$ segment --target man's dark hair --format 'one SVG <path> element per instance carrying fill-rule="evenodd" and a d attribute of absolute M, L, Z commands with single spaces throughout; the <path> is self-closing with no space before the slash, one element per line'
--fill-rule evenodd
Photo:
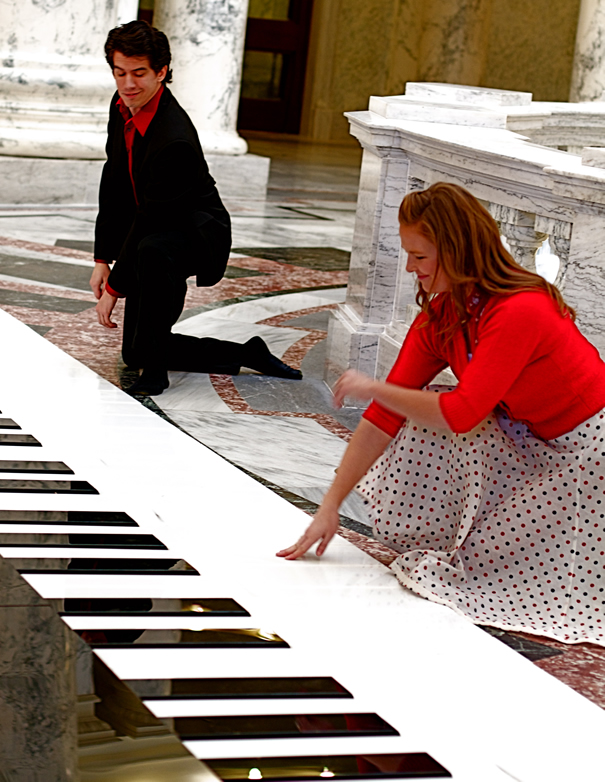
<path fill-rule="evenodd" d="M 145 21 L 141 20 L 126 23 L 111 30 L 108 35 L 105 45 L 105 54 L 107 62 L 113 70 L 113 58 L 116 51 L 127 57 L 148 57 L 151 68 L 156 74 L 165 66 L 169 66 L 171 61 L 171 55 L 169 43 L 166 35 L 150 25 Z M 170 83 L 172 79 L 172 70 L 168 67 L 164 83 Z"/>

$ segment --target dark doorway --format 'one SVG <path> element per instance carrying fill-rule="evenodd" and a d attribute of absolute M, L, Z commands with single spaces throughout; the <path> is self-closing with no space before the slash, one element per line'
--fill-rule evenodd
<path fill-rule="evenodd" d="M 299 132 L 313 0 L 250 0 L 243 69 L 242 85 L 237 128 L 245 130 L 260 130 L 295 134 Z"/>

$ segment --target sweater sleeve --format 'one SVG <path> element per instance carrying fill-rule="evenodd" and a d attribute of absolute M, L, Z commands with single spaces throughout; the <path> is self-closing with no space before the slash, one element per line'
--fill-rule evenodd
<path fill-rule="evenodd" d="M 545 330 L 554 317 L 561 317 L 556 310 L 556 305 L 546 294 L 521 292 L 513 295 L 499 298 L 479 320 L 476 346 L 472 358 L 459 379 L 458 386 L 450 393 L 440 395 L 440 410 L 453 432 L 463 433 L 472 430 L 494 410 L 528 365 L 540 358 L 545 351 L 544 342 Z"/>
<path fill-rule="evenodd" d="M 431 324 L 426 325 L 426 314 L 421 314 L 415 320 L 408 333 L 395 363 L 385 382 L 407 388 L 416 389 L 421 389 L 434 378 L 437 374 L 448 366 L 448 362 L 434 350 L 430 336 L 432 332 Z M 405 421 L 405 417 L 389 409 L 377 402 L 373 401 L 362 416 L 393 438 Z"/>

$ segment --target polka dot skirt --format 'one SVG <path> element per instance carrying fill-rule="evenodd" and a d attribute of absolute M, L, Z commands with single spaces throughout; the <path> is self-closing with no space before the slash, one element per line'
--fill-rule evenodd
<path fill-rule="evenodd" d="M 543 635 L 568 643 L 591 641 L 605 646 L 605 412 L 601 412 L 562 437 L 546 442 L 535 437 L 526 426 L 498 413 L 467 434 L 428 430 L 410 420 L 359 485 L 372 521 L 375 537 L 401 553 L 391 566 L 402 584 L 419 595 L 448 606 L 477 623 Z"/>

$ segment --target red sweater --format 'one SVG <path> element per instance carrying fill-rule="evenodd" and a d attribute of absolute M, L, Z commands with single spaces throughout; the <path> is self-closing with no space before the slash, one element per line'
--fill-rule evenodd
<path fill-rule="evenodd" d="M 428 317 L 423 313 L 416 317 L 386 382 L 409 388 L 421 389 L 449 364 L 459 382 L 454 391 L 441 394 L 439 399 L 441 411 L 451 429 L 459 433 L 470 431 L 499 406 L 514 419 L 526 423 L 534 434 L 544 439 L 552 439 L 567 433 L 605 407 L 605 365 L 597 351 L 579 331 L 571 319 L 561 315 L 557 305 L 545 292 L 535 291 L 495 296 L 479 301 L 475 307 L 475 316 L 468 325 L 472 357 L 469 361 L 466 343 L 462 329 L 458 327 L 449 343 L 439 332 L 458 320 L 449 294 L 438 294 L 431 304 L 436 316 L 424 326 Z M 373 401 L 364 414 L 364 418 L 394 437 L 406 419 Z"/>

